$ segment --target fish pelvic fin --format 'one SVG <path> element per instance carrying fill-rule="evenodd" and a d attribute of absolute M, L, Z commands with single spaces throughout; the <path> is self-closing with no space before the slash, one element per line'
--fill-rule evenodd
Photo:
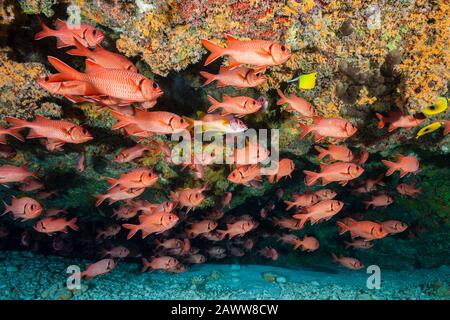
<path fill-rule="evenodd" d="M 385 126 L 385 117 L 382 115 L 378 113 L 376 113 L 376 117 L 380 120 L 379 121 L 377 128 L 381 129 L 382 128 Z"/>

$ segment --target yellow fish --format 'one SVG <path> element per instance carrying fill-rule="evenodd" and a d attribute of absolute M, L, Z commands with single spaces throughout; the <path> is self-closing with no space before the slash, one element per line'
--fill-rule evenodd
<path fill-rule="evenodd" d="M 299 88 L 302 89 L 312 89 L 315 87 L 316 83 L 317 73 L 315 72 L 307 74 L 306 74 L 299 76 Z"/>
<path fill-rule="evenodd" d="M 442 125 L 442 123 L 440 122 L 434 122 L 424 127 L 419 130 L 416 136 L 416 140 L 417 139 L 422 136 L 433 132 L 440 128 Z"/>
<path fill-rule="evenodd" d="M 448 99 L 445 97 L 438 97 L 434 105 L 422 109 L 422 113 L 426 115 L 427 116 L 438 114 L 447 110 L 448 106 Z"/>

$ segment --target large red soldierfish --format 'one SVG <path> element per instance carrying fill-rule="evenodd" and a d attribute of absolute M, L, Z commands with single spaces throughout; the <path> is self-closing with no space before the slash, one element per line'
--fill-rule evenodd
<path fill-rule="evenodd" d="M 314 146 L 315 149 L 320 153 L 317 157 L 318 162 L 326 157 L 329 156 L 330 160 L 335 161 L 351 162 L 352 161 L 354 157 L 352 152 L 350 149 L 343 145 L 330 145 L 329 144 L 328 149 L 323 148 L 319 146 Z"/>
<path fill-rule="evenodd" d="M 111 111 L 114 116 L 120 121 L 111 128 L 118 129 L 131 125 L 136 125 L 141 132 L 151 132 L 159 134 L 171 134 L 179 132 L 189 127 L 189 122 L 177 115 L 173 113 L 162 111 L 147 112 L 139 109 L 135 109 L 135 116 L 129 116 L 116 111 Z"/>
<path fill-rule="evenodd" d="M 98 198 L 98 199 L 95 206 L 99 206 L 104 200 L 109 199 L 109 205 L 121 200 L 125 200 L 132 199 L 142 194 L 145 190 L 145 188 L 139 188 L 123 189 L 119 186 L 112 188 L 107 194 L 103 194 L 95 196 Z"/>
<path fill-rule="evenodd" d="M 155 174 L 151 169 L 143 168 L 137 168 L 121 175 L 118 179 L 111 178 L 107 178 L 107 181 L 112 185 L 107 189 L 110 190 L 119 185 L 121 189 L 140 188 L 144 188 L 149 187 L 156 183 L 158 179 L 158 175 Z"/>
<path fill-rule="evenodd" d="M 400 171 L 400 176 L 401 178 L 405 176 L 406 174 L 411 173 L 416 174 L 419 170 L 419 162 L 415 156 L 408 156 L 398 155 L 397 158 L 397 162 L 388 161 L 386 160 L 382 160 L 383 164 L 384 164 L 389 168 L 387 172 L 386 171 L 386 176 L 390 176 L 392 174 L 396 171 Z"/>
<path fill-rule="evenodd" d="M 303 171 L 306 175 L 305 181 L 306 185 L 310 186 L 316 183 L 317 180 L 322 179 L 322 185 L 326 185 L 332 182 L 338 181 L 341 185 L 345 185 L 348 181 L 359 177 L 364 171 L 362 167 L 353 163 L 341 162 L 337 162 L 332 164 L 320 164 L 321 172 L 318 173 L 306 170 Z"/>
<path fill-rule="evenodd" d="M 238 221 L 231 224 L 227 224 L 227 230 L 217 230 L 220 234 L 224 235 L 228 235 L 230 239 L 231 239 L 237 236 L 241 237 L 248 232 L 255 228 L 255 223 L 252 221 L 247 220 L 243 219 Z"/>
<path fill-rule="evenodd" d="M 175 192 L 170 192 L 170 195 L 173 201 L 178 203 L 181 208 L 187 207 L 187 213 L 192 209 L 194 209 L 201 204 L 205 197 L 202 193 L 203 191 L 207 190 L 208 186 L 205 186 L 201 188 L 190 188 L 180 189 Z"/>
<path fill-rule="evenodd" d="M 34 225 L 34 229 L 39 232 L 43 233 L 52 234 L 57 232 L 61 232 L 66 233 L 68 232 L 67 227 L 68 227 L 75 231 L 76 231 L 80 228 L 76 225 L 77 217 L 70 220 L 66 220 L 65 218 L 48 217 L 39 221 Z"/>
<path fill-rule="evenodd" d="M 84 47 L 94 46 L 102 42 L 105 37 L 102 32 L 89 25 L 84 24 L 76 25 L 69 25 L 65 22 L 59 19 L 56 22 L 56 30 L 51 29 L 47 26 L 41 21 L 39 21 L 41 26 L 43 30 L 37 33 L 34 38 L 35 40 L 39 40 L 46 37 L 57 37 L 57 48 L 61 48 L 75 45 L 74 39 L 77 39 Z"/>
<path fill-rule="evenodd" d="M 359 260 L 355 258 L 342 256 L 342 255 L 338 257 L 333 253 L 332 254 L 332 258 L 333 262 L 339 263 L 341 265 L 349 269 L 354 270 L 358 270 L 363 268 L 364 266 Z"/>
<path fill-rule="evenodd" d="M 137 72 L 137 69 L 134 64 L 125 57 L 123 55 L 108 51 L 99 45 L 95 46 L 94 50 L 92 51 L 84 46 L 75 38 L 74 43 L 77 49 L 71 49 L 67 51 L 68 54 L 78 56 L 84 56 L 88 58 L 100 66 L 104 68 L 117 69 L 121 69 L 128 70 L 133 72 Z"/>
<path fill-rule="evenodd" d="M 35 120 L 32 122 L 10 117 L 6 117 L 7 121 L 13 124 L 15 129 L 30 128 L 30 131 L 26 139 L 39 138 L 46 138 L 52 141 L 55 141 L 61 144 L 68 143 L 72 143 L 77 144 L 86 142 L 93 139 L 93 138 L 86 129 L 73 123 L 63 120 L 53 120 L 37 115 Z"/>
<path fill-rule="evenodd" d="M 129 224 L 123 224 L 122 226 L 126 229 L 130 230 L 127 239 L 129 239 L 134 236 L 137 232 L 141 230 L 143 239 L 149 235 L 153 233 L 161 233 L 174 227 L 179 220 L 178 216 L 174 213 L 160 212 L 161 213 L 156 213 L 149 216 L 145 215 L 139 215 L 139 225 Z"/>
<path fill-rule="evenodd" d="M 357 128 L 350 122 L 344 119 L 340 118 L 322 118 L 314 115 L 313 119 L 314 121 L 312 125 L 305 125 L 300 123 L 299 126 L 301 127 L 302 131 L 300 138 L 302 138 L 309 134 L 310 132 L 314 133 L 315 138 L 316 142 L 319 141 L 325 137 L 332 137 L 334 141 L 343 140 L 354 135 L 357 131 Z"/>
<path fill-rule="evenodd" d="M 307 221 L 310 221 L 311 225 L 313 225 L 322 221 L 326 221 L 330 219 L 339 212 L 340 212 L 344 205 L 344 203 L 340 201 L 336 200 L 324 200 L 309 207 L 305 208 L 292 216 L 295 220 L 296 219 L 300 220 L 300 228 L 302 228 Z"/>
<path fill-rule="evenodd" d="M 225 94 L 223 96 L 223 102 L 219 102 L 211 96 L 207 96 L 212 105 L 208 110 L 208 114 L 220 108 L 222 109 L 221 116 L 230 115 L 235 115 L 236 117 L 240 117 L 257 112 L 262 106 L 261 102 L 250 97 L 242 96 L 232 97 Z"/>
<path fill-rule="evenodd" d="M 13 215 L 14 219 L 21 219 L 22 222 L 27 221 L 33 219 L 37 217 L 42 213 L 43 209 L 39 202 L 31 198 L 27 197 L 15 198 L 17 197 L 13 196 L 11 201 L 11 205 L 7 205 L 5 202 L 5 210 L 2 215 L 10 212 Z"/>
<path fill-rule="evenodd" d="M 288 111 L 296 113 L 300 113 L 302 116 L 306 117 L 310 117 L 314 116 L 314 109 L 310 103 L 303 98 L 295 96 L 296 95 L 290 95 L 289 97 L 285 96 L 283 92 L 279 89 L 276 90 L 281 98 L 281 99 L 277 101 L 277 105 L 288 104 L 289 106 Z"/>
<path fill-rule="evenodd" d="M 225 55 L 230 57 L 229 66 L 232 68 L 240 66 L 242 64 L 247 64 L 263 68 L 270 66 L 283 64 L 290 58 L 291 54 L 289 50 L 283 45 L 274 42 L 262 40 L 255 40 L 241 41 L 230 35 L 226 35 L 227 39 L 227 48 L 223 48 L 206 39 L 201 39 L 202 42 L 206 49 L 211 52 L 205 63 L 206 66 L 220 57 Z"/>
<path fill-rule="evenodd" d="M 72 81 L 78 80 L 88 83 L 96 90 L 97 94 L 89 98 L 93 98 L 105 96 L 125 101 L 136 102 L 153 102 L 163 94 L 157 83 L 154 82 L 140 74 L 132 71 L 121 69 L 110 69 L 101 67 L 90 60 L 86 60 L 86 73 L 82 73 L 74 69 L 58 59 L 49 55 L 48 60 L 60 73 L 50 76 L 51 82 Z"/>
<path fill-rule="evenodd" d="M 275 181 L 277 182 L 281 180 L 281 178 L 286 177 L 292 178 L 291 177 L 291 175 L 295 168 L 295 164 L 291 159 L 285 158 L 279 161 L 278 165 L 278 169 L 276 173 L 277 174 L 270 175 L 268 179 L 271 184 Z"/>
<path fill-rule="evenodd" d="M 37 174 L 32 172 L 28 171 L 28 167 L 24 166 L 19 167 L 11 165 L 2 165 L 4 166 L 0 166 L 0 184 L 15 183 L 15 182 L 20 183 L 24 182 L 26 181 L 28 177 L 32 177 L 37 178 Z"/>
<path fill-rule="evenodd" d="M 243 66 L 232 69 L 225 67 L 220 67 L 219 74 L 211 74 L 207 72 L 199 72 L 203 77 L 207 79 L 204 85 L 206 85 L 212 82 L 217 80 L 217 87 L 230 86 L 237 88 L 242 88 L 255 87 L 261 84 L 266 81 L 266 79 L 261 71 L 256 70 Z"/>
<path fill-rule="evenodd" d="M 143 258 L 142 260 L 143 266 L 140 272 L 144 272 L 150 269 L 151 271 L 156 270 L 162 270 L 167 271 L 174 268 L 179 264 L 178 260 L 172 257 L 168 256 L 160 256 L 162 257 L 157 257 L 151 258 L 150 262 Z"/>
<path fill-rule="evenodd" d="M 349 231 L 352 239 L 359 237 L 364 239 L 367 241 L 383 238 L 388 235 L 388 231 L 379 223 L 371 221 L 356 221 L 350 218 L 345 221 L 336 221 L 339 228 L 339 234 L 341 235 L 348 231 Z"/>
<path fill-rule="evenodd" d="M 404 115 L 400 112 L 389 112 L 387 118 L 378 113 L 375 114 L 380 121 L 377 128 L 383 128 L 387 122 L 390 124 L 388 131 L 391 132 L 399 128 L 411 128 L 419 125 L 426 120 L 424 119 L 420 119 L 416 118 L 412 115 Z"/>
<path fill-rule="evenodd" d="M 115 268 L 116 264 L 114 260 L 112 259 L 103 259 L 95 263 L 88 265 L 87 266 L 86 270 L 81 273 L 80 276 L 82 278 L 84 277 L 86 281 L 89 281 L 96 276 L 104 274 L 109 272 L 113 269 Z"/>

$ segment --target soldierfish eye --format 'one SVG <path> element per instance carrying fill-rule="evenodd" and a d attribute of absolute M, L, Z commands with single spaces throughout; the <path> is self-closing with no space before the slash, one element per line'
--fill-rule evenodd
<path fill-rule="evenodd" d="M 286 49 L 284 45 L 282 45 L 281 48 L 282 51 L 284 52 Z"/>
<path fill-rule="evenodd" d="M 93 33 L 94 37 L 95 36 L 97 32 L 94 28 Z"/>
<path fill-rule="evenodd" d="M 157 89 L 159 87 L 157 83 L 154 82 L 152 85 L 154 89 Z"/>

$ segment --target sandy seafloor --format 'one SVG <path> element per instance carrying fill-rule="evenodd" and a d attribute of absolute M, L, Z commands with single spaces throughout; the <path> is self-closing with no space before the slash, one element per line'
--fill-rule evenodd
<path fill-rule="evenodd" d="M 320 272 L 308 269 L 289 269 L 267 265 L 209 264 L 193 266 L 186 273 L 176 274 L 157 272 L 141 274 L 139 263 L 119 262 L 117 266 L 111 273 L 97 277 L 89 282 L 82 281 L 81 289 L 72 292 L 65 287 L 67 277 L 66 268 L 72 264 L 79 264 L 82 270 L 88 261 L 83 261 L 53 256 L 36 255 L 30 252 L 11 252 L 1 251 L 0 256 L 0 299 L 114 299 L 122 300 L 133 299 L 266 299 L 417 299 L 448 299 L 450 272 L 450 266 L 443 266 L 438 269 L 424 269 L 412 271 L 381 271 L 381 289 L 368 289 L 366 283 L 368 275 L 365 270 L 359 271 L 351 271 L 338 267 L 327 272 Z"/>

